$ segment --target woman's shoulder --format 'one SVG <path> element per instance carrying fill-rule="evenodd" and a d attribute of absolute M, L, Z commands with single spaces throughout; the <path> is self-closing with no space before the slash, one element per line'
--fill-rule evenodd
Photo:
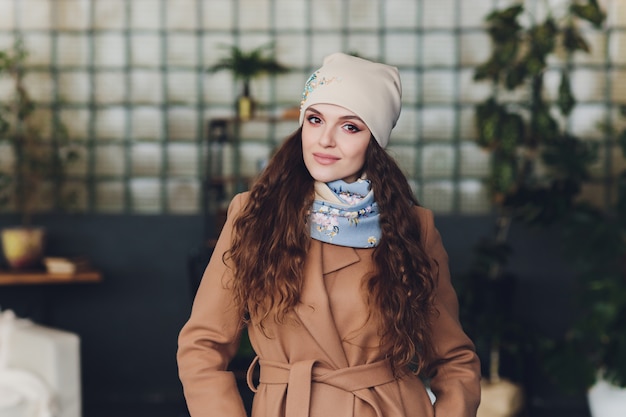
<path fill-rule="evenodd" d="M 416 215 L 419 219 L 421 224 L 428 223 L 434 223 L 434 215 L 432 211 L 432 210 L 422 206 L 417 205 L 413 205 L 413 210 Z"/>
<path fill-rule="evenodd" d="M 418 219 L 421 234 L 421 238 L 423 242 L 425 242 L 427 246 L 432 239 L 439 240 L 440 236 L 435 224 L 434 214 L 432 210 L 425 207 L 416 205 L 413 210 Z"/>
<path fill-rule="evenodd" d="M 232 198 L 229 204 L 228 212 L 229 214 L 234 213 L 240 212 L 244 208 L 247 203 L 249 199 L 250 193 L 249 191 L 245 191 L 237 194 Z"/>

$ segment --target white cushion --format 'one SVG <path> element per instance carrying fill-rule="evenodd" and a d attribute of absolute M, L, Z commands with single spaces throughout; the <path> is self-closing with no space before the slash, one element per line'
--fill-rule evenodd
<path fill-rule="evenodd" d="M 16 319 L 8 340 L 8 350 L 4 352 L 6 363 L 6 376 L 11 370 L 42 382 L 50 389 L 55 406 L 53 410 L 54 417 L 81 417 L 82 406 L 81 401 L 80 348 L 80 340 L 77 334 L 66 331 L 43 326 L 21 319 Z M 32 404 L 21 402 L 11 407 L 0 408 L 0 417 L 29 417 L 34 415 Z"/>

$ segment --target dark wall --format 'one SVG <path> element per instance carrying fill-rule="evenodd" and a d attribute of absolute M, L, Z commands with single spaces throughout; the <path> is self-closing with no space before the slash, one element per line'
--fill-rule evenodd
<path fill-rule="evenodd" d="M 177 333 L 188 315 L 191 303 L 187 266 L 188 260 L 202 240 L 202 220 L 196 216 L 55 216 L 39 219 L 39 223 L 47 227 L 49 253 L 56 255 L 87 255 L 104 276 L 103 283 L 94 284 L 0 287 L 0 308 L 13 309 L 19 316 L 78 333 L 81 337 L 82 350 L 83 394 L 85 403 L 128 402 L 138 401 L 157 402 L 177 401 L 181 399 L 180 385 L 177 378 L 175 358 Z M 0 227 L 10 224 L 12 219 L 0 218 Z"/>
<path fill-rule="evenodd" d="M 175 360 L 177 334 L 189 314 L 191 303 L 189 284 L 189 261 L 201 245 L 205 224 L 200 216 L 61 215 L 44 217 L 38 220 L 48 228 L 50 255 L 87 255 L 104 274 L 104 281 L 99 284 L 89 284 L 42 286 L 0 287 L 0 308 L 13 310 L 20 316 L 78 333 L 82 342 L 83 397 L 86 405 L 111 402 L 178 402 L 183 400 Z M 557 237 L 548 232 L 531 231 L 514 225 L 509 236 L 515 252 L 510 266 L 520 278 L 516 299 L 516 310 L 533 324 L 548 331 L 559 332 L 567 320 L 567 296 L 571 283 L 571 273 L 559 255 Z M 491 234 L 494 220 L 488 216 L 476 217 L 438 216 L 436 222 L 449 253 L 453 279 L 458 279 L 468 267 L 472 257 L 472 247 L 480 237 Z M 9 225 L 16 219 L 0 215 L 0 228 Z"/>

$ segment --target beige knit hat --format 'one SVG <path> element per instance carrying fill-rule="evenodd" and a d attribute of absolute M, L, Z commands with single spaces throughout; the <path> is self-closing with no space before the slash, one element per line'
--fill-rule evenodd
<path fill-rule="evenodd" d="M 387 146 L 391 132 L 399 117 L 401 109 L 401 97 L 402 91 L 400 78 L 397 68 L 384 64 L 370 61 L 341 53 L 334 53 L 324 59 L 323 66 L 313 73 L 306 83 L 301 102 L 299 123 L 303 124 L 305 111 L 309 106 L 322 103 L 342 106 L 359 116 L 365 123 L 383 149 Z"/>

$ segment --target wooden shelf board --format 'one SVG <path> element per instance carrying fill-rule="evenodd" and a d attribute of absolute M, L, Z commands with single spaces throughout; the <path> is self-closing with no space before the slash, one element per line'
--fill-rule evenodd
<path fill-rule="evenodd" d="M 73 274 L 50 274 L 44 271 L 14 271 L 0 270 L 0 285 L 31 285 L 54 284 L 94 283 L 102 282 L 102 274 L 98 271 L 86 271 Z"/>

